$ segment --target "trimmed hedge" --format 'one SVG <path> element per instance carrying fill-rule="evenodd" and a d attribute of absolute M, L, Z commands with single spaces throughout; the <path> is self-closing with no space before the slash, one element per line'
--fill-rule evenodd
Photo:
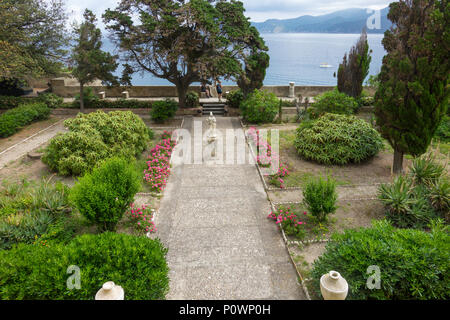
<path fill-rule="evenodd" d="M 124 108 L 128 109 L 141 108 L 146 108 L 151 109 L 153 102 L 151 101 L 144 101 L 133 99 L 119 99 L 117 100 L 96 100 L 88 102 L 85 106 L 85 108 L 94 108 L 98 109 L 115 108 Z M 69 108 L 79 108 L 79 102 L 74 102 L 70 104 L 65 104 L 64 107 Z"/>
<path fill-rule="evenodd" d="M 270 123 L 274 120 L 278 113 L 279 109 L 280 102 L 275 94 L 262 90 L 255 89 L 245 100 L 240 103 L 240 107 L 244 120 L 245 120 L 251 123 Z"/>
<path fill-rule="evenodd" d="M 64 299 L 81 300 L 93 300 L 97 292 L 105 282 L 112 281 L 124 288 L 126 300 L 153 300 L 164 299 L 168 291 L 169 280 L 166 259 L 167 249 L 157 240 L 107 232 L 99 235 L 83 235 L 76 238 L 66 245 L 51 243 L 48 247 L 35 245 L 20 245 L 8 251 L 0 251 L 0 300 L 25 299 L 60 300 Z M 69 290 L 67 286 L 68 278 L 72 275 L 66 271 L 70 265 L 79 266 L 81 275 L 81 288 Z"/>
<path fill-rule="evenodd" d="M 35 103 L 33 104 L 22 105 L 16 108 L 9 110 L 4 113 L 0 115 L 0 137 L 3 138 L 11 136 L 25 126 L 35 121 L 43 120 L 48 118 L 51 110 L 43 103 Z"/>
<path fill-rule="evenodd" d="M 297 130 L 296 139 L 294 143 L 299 155 L 308 160 L 312 160 L 324 164 L 333 164 L 342 165 L 350 163 L 359 163 L 368 159 L 376 155 L 383 146 L 382 138 L 378 132 L 372 128 L 370 124 L 354 116 L 350 116 L 327 113 L 316 120 L 310 121 L 303 121 Z"/>
<path fill-rule="evenodd" d="M 152 132 L 145 124 L 140 117 L 129 111 L 114 111 L 107 113 L 100 110 L 92 113 L 86 114 L 79 113 L 76 118 L 66 120 L 64 124 L 69 130 L 69 132 L 58 135 L 51 140 L 42 159 L 51 169 L 58 172 L 63 175 L 81 175 L 95 167 L 98 162 L 104 159 L 111 157 L 112 155 L 129 159 L 133 159 L 144 151 L 150 139 Z"/>
<path fill-rule="evenodd" d="M 450 252 L 450 237 L 446 228 L 441 225 L 436 225 L 430 233 L 412 229 L 397 229 L 385 221 L 376 221 L 372 228 L 348 229 L 342 234 L 334 234 L 327 244 L 325 253 L 316 260 L 313 265 L 312 276 L 314 289 L 319 292 L 320 277 L 331 270 L 337 271 L 347 280 L 349 287 L 348 299 L 383 299 L 415 299 L 419 300 L 434 299 L 448 300 L 450 296 L 450 274 L 449 270 Z M 380 289 L 369 289 L 366 284 L 370 274 L 366 274 L 368 267 L 375 265 L 379 267 L 381 278 Z"/>
<path fill-rule="evenodd" d="M 315 101 L 311 108 L 308 108 L 308 111 L 311 117 L 315 119 L 326 113 L 343 114 L 348 115 L 353 114 L 359 109 L 359 105 L 356 99 L 338 91 L 337 89 L 332 91 L 326 92 L 315 98 Z"/>
<path fill-rule="evenodd" d="M 151 112 L 150 113 L 152 120 L 153 120 L 158 123 L 162 123 L 167 120 L 173 118 L 176 114 L 177 109 L 178 111 L 178 104 L 175 100 L 167 99 L 163 101 L 157 101 L 153 103 Z"/>

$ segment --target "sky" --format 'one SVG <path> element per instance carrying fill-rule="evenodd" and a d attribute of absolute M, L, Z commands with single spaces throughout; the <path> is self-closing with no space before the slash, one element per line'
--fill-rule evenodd
<path fill-rule="evenodd" d="M 282 19 L 295 18 L 304 15 L 319 15 L 350 8 L 360 8 L 381 9 L 387 7 L 392 0 L 342 0 L 340 1 L 328 0 L 242 0 L 246 9 L 246 15 L 254 22 L 261 22 L 270 19 Z M 66 0 L 66 4 L 71 22 L 74 20 L 80 21 L 85 8 L 91 9 L 98 17 L 101 21 L 101 14 L 108 8 L 115 8 L 119 0 Z"/>

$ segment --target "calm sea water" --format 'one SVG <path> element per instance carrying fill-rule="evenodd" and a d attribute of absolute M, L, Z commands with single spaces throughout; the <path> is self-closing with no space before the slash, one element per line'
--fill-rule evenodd
<path fill-rule="evenodd" d="M 292 81 L 299 85 L 337 85 L 337 79 L 333 77 L 333 73 L 337 71 L 339 65 L 345 53 L 349 51 L 359 38 L 360 34 L 318 34 L 306 33 L 298 34 L 287 33 L 283 34 L 262 34 L 269 48 L 270 62 L 264 85 L 287 85 Z M 380 70 L 383 56 L 385 55 L 385 51 L 381 43 L 383 36 L 382 34 L 368 34 L 369 47 L 373 50 L 370 70 L 370 74 L 377 74 Z M 136 74 L 133 78 L 133 85 L 170 85 L 167 80 L 155 78 L 147 73 L 143 75 Z M 331 68 L 320 68 L 320 63 L 326 63 L 332 66 Z M 224 84 L 233 84 L 235 83 L 225 81 Z M 111 47 L 108 42 L 107 47 Z"/>

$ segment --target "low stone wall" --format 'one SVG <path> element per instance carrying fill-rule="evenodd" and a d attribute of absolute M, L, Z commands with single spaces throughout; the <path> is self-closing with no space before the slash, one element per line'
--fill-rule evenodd
<path fill-rule="evenodd" d="M 84 113 L 89 113 L 94 112 L 98 110 L 101 110 L 105 112 L 118 111 L 131 111 L 137 115 L 144 117 L 150 117 L 150 109 L 146 108 L 100 108 L 102 109 L 94 108 L 86 108 Z M 65 116 L 75 116 L 81 111 L 76 108 L 56 108 L 51 111 L 52 115 Z M 194 108 L 178 109 L 176 115 L 177 116 L 201 116 L 201 107 L 197 107 L 199 108 Z"/>
<path fill-rule="evenodd" d="M 122 86 L 114 87 L 107 87 L 99 85 L 99 81 L 93 83 L 88 87 L 91 87 L 95 93 L 105 92 L 107 98 L 118 98 L 123 96 L 121 92 L 128 91 L 130 98 L 152 98 L 159 97 L 164 98 L 177 96 L 177 91 L 175 86 L 134 86 L 126 87 Z M 52 92 L 62 97 L 68 98 L 72 98 L 79 93 L 79 86 L 77 82 L 72 79 L 62 78 L 51 79 Z M 333 90 L 334 86 L 295 86 L 295 94 L 296 96 L 300 94 L 304 97 L 313 97 L 327 91 Z M 289 97 L 289 83 L 284 86 L 264 86 L 263 89 L 273 93 L 280 97 Z M 239 86 L 229 86 L 225 85 L 223 88 L 223 92 L 237 90 Z M 200 86 L 191 86 L 189 90 L 200 93 Z M 364 88 L 370 92 L 371 92 L 371 88 Z"/>

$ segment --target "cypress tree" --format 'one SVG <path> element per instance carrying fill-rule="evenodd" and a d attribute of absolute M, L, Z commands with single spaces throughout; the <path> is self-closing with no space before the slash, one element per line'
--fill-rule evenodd
<path fill-rule="evenodd" d="M 440 122 L 447 110 L 449 91 L 449 77 L 450 65 L 449 61 L 450 43 L 449 39 L 450 31 L 449 23 L 450 6 L 448 1 L 428 0 L 401 0 L 390 4 L 390 9 L 388 17 L 393 23 L 393 27 L 384 34 L 383 45 L 388 54 L 383 59 L 383 63 L 379 77 L 380 83 L 375 96 L 375 111 L 376 121 L 382 136 L 386 138 L 394 150 L 393 173 L 401 173 L 403 169 L 403 154 L 418 156 L 425 153 Z"/>

